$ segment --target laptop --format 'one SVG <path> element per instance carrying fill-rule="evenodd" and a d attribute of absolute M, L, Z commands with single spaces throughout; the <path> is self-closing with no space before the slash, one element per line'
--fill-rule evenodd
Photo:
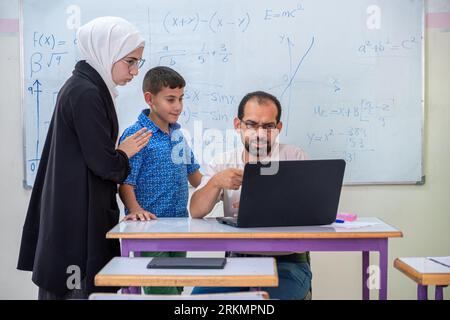
<path fill-rule="evenodd" d="M 254 164 L 249 163 L 245 165 L 238 213 L 237 217 L 221 217 L 215 218 L 221 223 L 241 228 L 252 227 L 301 226 L 327 225 L 333 223 L 336 219 L 346 162 L 340 158 L 330 160 L 306 160 L 273 162 L 266 166 L 260 163 Z M 278 173 L 271 175 L 261 175 L 261 170 L 267 170 L 269 165 L 273 168 L 278 164 Z"/>

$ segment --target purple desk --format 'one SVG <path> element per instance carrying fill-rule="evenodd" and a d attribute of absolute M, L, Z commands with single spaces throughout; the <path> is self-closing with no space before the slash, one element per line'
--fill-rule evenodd
<path fill-rule="evenodd" d="M 379 251 L 380 285 L 379 298 L 383 300 L 387 299 L 388 245 L 388 238 L 402 237 L 402 232 L 376 218 L 361 218 L 357 221 L 364 223 L 377 223 L 375 225 L 353 229 L 347 229 L 331 226 L 299 227 L 248 228 L 235 228 L 216 222 L 215 218 L 196 219 L 184 218 L 161 218 L 157 220 L 142 222 L 121 222 L 107 234 L 107 239 L 121 239 L 121 255 L 128 258 L 132 251 L 136 257 L 143 251 L 262 251 L 266 252 L 283 251 L 362 251 L 362 298 L 368 301 L 369 297 L 368 279 L 369 255 L 371 251 Z M 130 293 L 135 293 L 138 288 L 130 289 Z"/>

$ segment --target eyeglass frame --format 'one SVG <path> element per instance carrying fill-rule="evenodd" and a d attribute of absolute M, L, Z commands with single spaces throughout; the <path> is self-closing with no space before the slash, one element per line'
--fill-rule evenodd
<path fill-rule="evenodd" d="M 240 119 L 238 120 L 242 123 L 244 123 L 246 129 L 251 130 L 258 130 L 261 128 L 264 130 L 273 130 L 277 129 L 277 124 L 278 126 L 279 122 L 273 123 L 275 122 L 270 123 L 262 124 L 253 123 L 253 120 L 250 124 L 247 122 L 252 120 L 246 120 Z M 273 125 L 273 127 L 264 127 L 268 125 Z M 253 127 L 249 127 L 249 125 L 251 126 Z"/>
<path fill-rule="evenodd" d="M 130 70 L 134 67 L 138 67 L 136 68 L 139 69 L 142 67 L 146 60 L 142 58 L 138 59 L 133 58 L 129 57 L 127 58 L 122 58 L 121 61 L 125 62 L 128 66 Z M 126 59 L 129 59 L 133 61 L 131 62 L 127 61 Z"/>

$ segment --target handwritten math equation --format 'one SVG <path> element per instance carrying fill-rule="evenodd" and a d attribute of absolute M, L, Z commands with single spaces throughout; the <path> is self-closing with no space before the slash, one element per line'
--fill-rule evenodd
<path fill-rule="evenodd" d="M 175 12 L 169 11 L 165 13 L 162 23 L 163 28 L 166 33 L 171 34 L 190 31 L 194 32 L 201 31 L 207 31 L 215 34 L 227 31 L 236 31 L 242 33 L 247 31 L 254 20 L 266 22 L 289 19 L 293 19 L 297 17 L 299 13 L 305 10 L 303 4 L 299 3 L 295 7 L 279 9 L 269 8 L 263 9 L 259 12 L 252 15 L 248 12 L 244 12 L 231 15 L 227 13 L 219 11 L 215 11 L 210 13 L 201 12 L 195 12 L 188 14 L 179 14 Z"/>
<path fill-rule="evenodd" d="M 190 31 L 194 32 L 199 31 L 204 27 L 209 31 L 213 33 L 219 33 L 227 30 L 231 28 L 236 29 L 241 32 L 246 32 L 251 22 L 250 16 L 248 12 L 242 14 L 234 17 L 229 16 L 216 11 L 209 16 L 196 12 L 196 13 L 185 15 L 176 14 L 169 11 L 166 13 L 162 23 L 164 29 L 168 34 L 177 33 L 185 31 Z"/>
<path fill-rule="evenodd" d="M 228 48 L 227 44 L 221 44 L 217 46 L 211 45 L 204 42 L 199 46 L 199 50 L 177 49 L 173 49 L 167 45 L 162 48 L 151 55 L 156 57 L 158 65 L 165 65 L 173 67 L 181 62 L 199 65 L 202 65 L 209 62 L 220 63 L 228 63 L 233 55 Z"/>
<path fill-rule="evenodd" d="M 55 67 L 61 66 L 63 58 L 75 49 L 76 43 L 76 39 L 69 41 L 63 39 L 59 39 L 52 33 L 45 33 L 37 31 L 34 31 L 32 37 L 32 47 L 34 51 L 30 56 L 29 65 L 29 77 L 31 78 L 40 72 L 45 68 L 51 69 Z"/>
<path fill-rule="evenodd" d="M 421 46 L 422 37 L 414 36 L 409 37 L 398 41 L 392 41 L 388 39 L 384 41 L 366 41 L 359 46 L 358 50 L 359 54 L 364 55 L 394 55 L 398 53 L 405 53 L 419 49 Z"/>
<path fill-rule="evenodd" d="M 332 118 L 336 119 L 341 118 L 353 119 L 362 122 L 378 122 L 383 127 L 385 127 L 388 120 L 392 115 L 393 108 L 395 101 L 394 97 L 390 100 L 382 103 L 377 103 L 369 100 L 363 99 L 357 104 L 353 105 L 347 104 L 343 104 L 338 106 L 324 105 L 316 105 L 313 111 L 315 116 L 322 118 Z"/>
<path fill-rule="evenodd" d="M 222 91 L 218 89 L 207 89 L 212 84 L 205 84 L 203 88 L 198 87 L 190 88 L 186 88 L 184 96 L 184 109 L 182 113 L 181 118 L 184 124 L 188 124 L 193 121 L 199 121 L 228 123 L 233 118 L 236 111 L 236 107 L 239 102 L 237 95 Z"/>
<path fill-rule="evenodd" d="M 369 127 L 377 126 L 381 129 L 388 125 L 389 119 L 393 117 L 395 106 L 395 99 L 391 98 L 379 103 L 365 99 L 361 99 L 359 104 L 353 105 L 343 104 L 339 106 L 325 105 L 316 105 L 313 110 L 313 115 L 318 118 L 325 119 L 330 119 L 330 123 L 329 128 L 321 131 L 310 131 L 306 133 L 307 146 L 312 146 L 325 143 L 337 146 L 344 146 L 344 150 L 334 150 L 333 153 L 339 153 L 342 158 L 349 162 L 351 162 L 357 159 L 358 154 L 363 153 L 376 151 L 376 146 L 370 143 L 371 140 Z M 352 125 L 337 126 L 339 122 Z"/>

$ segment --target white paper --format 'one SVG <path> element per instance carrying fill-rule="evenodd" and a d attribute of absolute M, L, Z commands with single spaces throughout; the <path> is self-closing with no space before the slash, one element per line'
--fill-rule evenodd
<path fill-rule="evenodd" d="M 450 256 L 446 256 L 442 257 L 430 257 L 426 258 L 436 263 L 441 265 L 446 266 L 449 268 L 450 268 Z"/>
<path fill-rule="evenodd" d="M 356 229 L 360 228 L 369 227 L 380 224 L 379 222 L 367 222 L 361 221 L 355 220 L 357 221 L 346 221 L 343 223 L 334 223 L 328 226 L 324 226 L 324 227 L 328 227 L 331 226 L 337 229 Z"/>

